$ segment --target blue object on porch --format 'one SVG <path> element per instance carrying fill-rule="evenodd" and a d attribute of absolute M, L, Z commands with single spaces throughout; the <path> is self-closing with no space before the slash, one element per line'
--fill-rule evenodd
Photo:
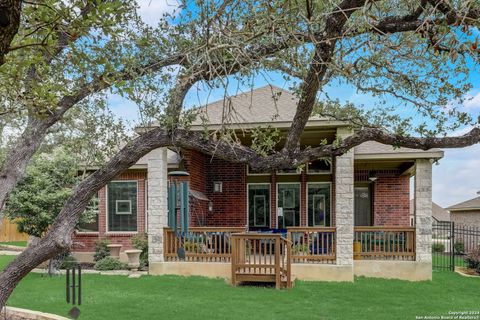
<path fill-rule="evenodd" d="M 188 232 L 189 202 L 189 191 L 188 182 L 184 182 L 178 183 L 174 181 L 170 183 L 168 190 L 168 225 L 173 231 L 177 232 L 180 227 L 182 233 Z M 178 226 L 178 222 L 180 222 L 180 226 Z"/>
<path fill-rule="evenodd" d="M 327 237 L 328 241 L 314 241 L 310 244 L 309 249 L 311 254 L 326 254 L 329 252 L 328 248 L 330 248 L 332 244 L 331 241 L 332 237 Z M 322 233 L 318 233 L 317 237 L 322 235 Z"/>

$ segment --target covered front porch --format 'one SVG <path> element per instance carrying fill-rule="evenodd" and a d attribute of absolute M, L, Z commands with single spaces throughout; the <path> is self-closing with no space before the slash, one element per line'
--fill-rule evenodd
<path fill-rule="evenodd" d="M 290 286 L 292 278 L 308 280 L 351 281 L 357 275 L 416 280 L 431 279 L 431 255 L 430 248 L 431 226 L 431 159 L 404 159 L 395 161 L 396 169 L 388 168 L 394 162 L 378 163 L 354 159 L 354 150 L 333 160 L 324 174 L 309 174 L 309 168 L 302 172 L 271 175 L 251 174 L 248 167 L 230 167 L 230 174 L 216 163 L 202 165 L 207 170 L 198 170 L 199 158 L 186 164 L 191 188 L 204 194 L 207 200 L 194 204 L 202 209 L 190 214 L 188 228 L 172 227 L 168 223 L 166 191 L 168 182 L 166 168 L 154 168 L 161 165 L 165 152 L 160 149 L 150 155 L 148 176 L 148 221 L 150 272 L 156 274 L 198 275 L 229 278 L 234 284 L 247 279 L 271 281 L 274 276 L 278 286 Z M 413 222 L 410 226 L 409 194 L 410 176 L 415 176 Z M 390 198 L 385 196 L 393 191 L 398 193 Z"/>

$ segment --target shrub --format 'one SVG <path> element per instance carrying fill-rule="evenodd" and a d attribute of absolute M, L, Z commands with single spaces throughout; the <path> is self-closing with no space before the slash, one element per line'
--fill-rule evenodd
<path fill-rule="evenodd" d="M 95 270 L 103 271 L 112 270 L 126 270 L 128 269 L 128 265 L 114 258 L 110 257 L 105 257 L 97 262 L 94 267 Z"/>
<path fill-rule="evenodd" d="M 63 260 L 60 265 L 60 269 L 70 269 L 78 265 L 76 258 L 71 255 L 67 255 Z"/>
<path fill-rule="evenodd" d="M 432 244 L 432 252 L 441 253 L 443 253 L 445 250 L 445 245 L 442 243 L 436 243 Z"/>
<path fill-rule="evenodd" d="M 309 250 L 308 245 L 304 244 L 297 244 L 293 246 L 293 254 L 296 254 L 309 253 Z"/>
<path fill-rule="evenodd" d="M 454 246 L 454 250 L 455 254 L 460 255 L 464 253 L 464 243 L 462 242 L 455 242 L 453 248 Z"/>
<path fill-rule="evenodd" d="M 480 247 L 474 249 L 466 256 L 465 261 L 467 264 L 468 268 L 473 269 L 474 269 L 478 272 L 476 273 L 480 273 Z"/>
<path fill-rule="evenodd" d="M 94 261 L 97 262 L 105 258 L 110 256 L 110 253 L 108 247 L 109 241 L 107 240 L 100 240 L 95 242 L 95 248 Z"/>
<path fill-rule="evenodd" d="M 148 239 L 146 235 L 147 234 L 139 234 L 137 235 L 136 235 L 131 238 L 131 242 L 133 247 L 139 250 L 142 250 L 142 253 L 140 255 L 140 268 L 148 266 Z"/>
<path fill-rule="evenodd" d="M 183 246 L 186 252 L 198 252 L 199 250 L 199 244 L 197 243 L 186 241 L 185 241 Z"/>

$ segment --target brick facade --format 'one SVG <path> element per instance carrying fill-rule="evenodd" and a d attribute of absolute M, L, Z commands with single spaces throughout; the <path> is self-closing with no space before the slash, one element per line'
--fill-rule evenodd
<path fill-rule="evenodd" d="M 103 187 L 99 192 L 99 208 L 98 224 L 99 228 L 98 232 L 76 232 L 73 237 L 74 247 L 74 251 L 79 252 L 94 252 L 95 242 L 101 239 L 106 239 L 112 244 L 122 244 L 121 252 L 132 248 L 131 243 L 131 238 L 134 234 L 141 233 L 145 233 L 145 192 L 146 176 L 147 172 L 144 170 L 129 170 L 116 177 L 113 181 L 128 180 L 134 180 L 138 182 L 137 197 L 137 232 L 107 232 L 107 210 L 106 201 L 107 187 Z"/>
<path fill-rule="evenodd" d="M 183 155 L 183 165 L 190 176 L 174 178 L 178 181 L 188 180 L 191 189 L 204 193 L 212 203 L 212 212 L 209 211 L 208 202 L 190 198 L 190 226 L 221 226 L 244 227 L 248 224 L 247 211 L 247 179 L 246 166 L 242 164 L 233 164 L 220 159 L 213 158 L 196 151 L 186 150 Z M 373 225 L 384 226 L 409 226 L 409 201 L 410 185 L 408 176 L 400 176 L 397 170 L 377 171 L 378 180 L 371 185 L 372 193 Z M 84 252 L 94 252 L 94 242 L 100 239 L 106 239 L 115 244 L 122 244 L 122 251 L 131 248 L 130 240 L 133 233 L 108 233 L 106 226 L 106 186 L 99 191 L 99 231 L 95 233 L 77 233 L 74 237 L 75 251 Z M 137 227 L 139 233 L 145 233 L 145 199 L 146 171 L 134 170 L 129 170 L 113 180 L 138 180 L 138 190 Z M 301 184 L 301 203 L 300 220 L 301 226 L 307 226 L 306 189 L 308 176 L 304 171 L 299 177 Z M 270 221 L 272 229 L 276 227 L 276 185 L 279 176 L 272 175 L 264 181 L 270 181 L 271 188 L 270 192 L 271 210 Z M 336 185 L 332 182 L 331 187 L 332 204 L 331 208 L 332 226 L 336 225 L 335 209 L 336 193 Z M 368 171 L 362 170 L 355 170 L 355 183 L 368 181 Z M 222 182 L 223 192 L 214 192 L 214 182 Z M 334 159 L 331 180 L 335 181 L 336 163 Z"/>
<path fill-rule="evenodd" d="M 372 192 L 373 225 L 377 226 L 410 226 L 410 180 L 409 176 L 401 176 L 399 170 L 376 170 L 377 179 L 374 183 L 370 183 L 370 187 Z M 368 182 L 368 170 L 355 170 L 355 183 L 361 183 Z"/>

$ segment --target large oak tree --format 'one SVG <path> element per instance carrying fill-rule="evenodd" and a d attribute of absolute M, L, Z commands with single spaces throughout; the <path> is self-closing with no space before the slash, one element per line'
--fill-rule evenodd
<path fill-rule="evenodd" d="M 480 142 L 479 120 L 461 109 L 461 101 L 471 87 L 468 76 L 477 67 L 479 52 L 477 38 L 480 13 L 480 3 L 476 1 L 422 0 L 368 0 L 243 1 L 235 0 L 186 2 L 174 14 L 159 17 L 159 24 L 154 28 L 142 24 L 131 1 L 86 0 L 50 1 L 24 2 L 19 30 L 9 45 L 10 50 L 0 70 L 0 112 L 4 122 L 13 123 L 21 131 L 3 161 L 0 174 L 0 207 L 22 177 L 29 162 L 53 129 L 65 127 L 65 121 L 74 110 L 105 104 L 106 90 L 124 95 L 138 104 L 142 117 L 146 122 L 153 121 L 158 125 L 132 139 L 98 169 L 77 185 L 48 232 L 37 244 L 29 247 L 0 273 L 0 306 L 4 306 L 13 289 L 24 276 L 40 263 L 70 248 L 72 233 L 89 200 L 100 188 L 151 150 L 160 147 L 179 147 L 198 150 L 230 161 L 250 164 L 253 168 L 270 170 L 295 166 L 320 157 L 337 156 L 366 141 L 375 141 L 396 146 L 420 149 L 462 147 Z M 185 96 L 197 85 L 221 87 L 234 80 L 240 83 L 248 82 L 257 75 L 274 71 L 291 78 L 292 88 L 299 99 L 295 116 L 281 148 L 259 148 L 242 145 L 233 139 L 227 123 L 221 130 L 206 133 L 188 130 L 192 113 L 185 110 Z M 299 149 L 299 139 L 312 113 L 350 122 L 355 133 L 350 137 L 327 144 Z M 329 99 L 328 85 L 344 83 L 374 97 L 375 106 L 345 104 Z M 464 136 L 449 137 L 448 133 L 463 126 L 472 127 Z"/>

